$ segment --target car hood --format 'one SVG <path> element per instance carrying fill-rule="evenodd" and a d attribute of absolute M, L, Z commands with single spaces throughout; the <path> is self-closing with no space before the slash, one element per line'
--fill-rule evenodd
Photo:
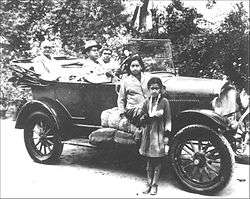
<path fill-rule="evenodd" d="M 166 88 L 167 91 L 171 93 L 185 93 L 189 94 L 206 95 L 215 95 L 220 94 L 222 88 L 227 82 L 222 80 L 212 79 L 198 78 L 188 77 L 184 77 L 176 76 L 174 77 L 166 78 L 162 78 L 163 83 Z"/>

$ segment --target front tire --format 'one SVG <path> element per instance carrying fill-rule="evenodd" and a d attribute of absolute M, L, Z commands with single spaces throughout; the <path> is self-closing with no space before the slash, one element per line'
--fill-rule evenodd
<path fill-rule="evenodd" d="M 62 152 L 63 148 L 63 144 L 61 143 L 60 134 L 59 130 L 53 117 L 45 112 L 38 111 L 33 113 L 28 117 L 24 130 L 24 139 L 26 148 L 31 158 L 36 162 L 41 163 L 48 164 L 56 162 L 59 158 Z"/>
<path fill-rule="evenodd" d="M 225 137 L 217 133 L 213 130 L 206 126 L 200 125 L 190 125 L 180 130 L 174 138 L 172 143 L 170 147 L 170 157 L 172 166 L 177 178 L 181 185 L 190 190 L 194 192 L 203 194 L 207 194 L 219 191 L 223 189 L 227 185 L 230 180 L 233 170 L 233 165 L 234 161 L 233 152 L 228 142 Z"/>

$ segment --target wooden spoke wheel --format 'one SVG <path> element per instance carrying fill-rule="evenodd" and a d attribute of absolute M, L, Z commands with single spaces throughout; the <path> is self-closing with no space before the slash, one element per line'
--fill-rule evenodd
<path fill-rule="evenodd" d="M 191 125 L 184 128 L 180 131 L 176 135 L 170 148 L 170 156 L 173 168 L 178 179 L 180 183 L 190 190 L 195 192 L 202 193 L 210 193 L 221 190 L 226 186 L 229 181 L 231 177 L 233 165 L 233 153 L 229 143 L 223 136 L 218 134 L 211 129 L 205 126 L 199 125 Z"/>
<path fill-rule="evenodd" d="M 52 163 L 59 159 L 63 149 L 63 145 L 60 140 L 60 133 L 56 125 L 56 121 L 49 115 L 47 113 L 41 112 L 34 112 L 34 113 L 30 115 L 27 121 L 24 131 L 24 137 L 26 148 L 29 154 L 34 161 L 41 163 Z"/>

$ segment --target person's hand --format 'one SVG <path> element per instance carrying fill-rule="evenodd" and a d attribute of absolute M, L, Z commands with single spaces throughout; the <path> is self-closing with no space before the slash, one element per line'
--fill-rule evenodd
<path fill-rule="evenodd" d="M 160 117 L 163 116 L 163 110 L 158 110 L 160 111 L 156 111 L 155 114 L 156 117 Z"/>
<path fill-rule="evenodd" d="M 233 120 L 230 122 L 230 124 L 231 128 L 236 129 L 238 128 L 239 124 L 237 121 Z"/>
<path fill-rule="evenodd" d="M 142 115 L 139 122 L 140 124 L 140 126 L 145 126 L 149 121 L 150 123 L 150 118 L 147 114 L 143 114 L 145 115 Z"/>
<path fill-rule="evenodd" d="M 125 111 L 123 111 L 119 110 L 119 114 L 121 118 L 125 117 Z"/>
<path fill-rule="evenodd" d="M 155 111 L 151 116 L 152 117 L 159 117 L 163 116 L 163 110 L 157 110 L 159 111 Z"/>
<path fill-rule="evenodd" d="M 114 73 L 113 75 L 112 71 L 108 71 L 110 72 L 106 72 L 106 76 L 109 77 L 114 77 Z"/>

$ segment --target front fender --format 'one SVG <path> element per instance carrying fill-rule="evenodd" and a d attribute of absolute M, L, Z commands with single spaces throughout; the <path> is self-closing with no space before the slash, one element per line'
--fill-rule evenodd
<path fill-rule="evenodd" d="M 36 111 L 43 111 L 47 113 L 52 116 L 56 123 L 58 129 L 62 132 L 64 138 L 64 132 L 65 132 L 67 128 L 71 126 L 71 118 L 68 112 L 57 102 L 53 100 L 47 98 L 43 98 L 38 100 L 33 100 L 24 104 L 22 108 L 17 116 L 15 128 L 22 129 L 24 128 L 27 119 L 29 115 Z"/>
<path fill-rule="evenodd" d="M 181 112 L 173 122 L 173 126 L 174 132 L 176 132 L 185 126 L 193 124 L 198 124 L 205 125 L 217 131 L 219 127 L 222 130 L 229 130 L 229 124 L 227 119 L 217 114 L 213 111 L 211 110 L 201 109 L 199 110 L 186 110 Z"/>

